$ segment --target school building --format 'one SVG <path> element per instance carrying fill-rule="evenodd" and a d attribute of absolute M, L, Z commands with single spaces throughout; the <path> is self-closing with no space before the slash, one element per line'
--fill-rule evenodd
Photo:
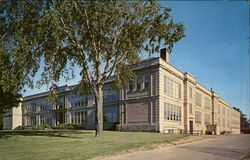
<path fill-rule="evenodd" d="M 224 100 L 212 89 L 208 89 L 197 82 L 195 77 L 187 72 L 182 72 L 170 64 L 169 59 L 170 55 L 167 48 L 161 49 L 160 57 L 144 59 L 138 65 L 132 65 L 131 68 L 136 74 L 135 80 L 130 82 L 119 90 L 112 90 L 112 85 L 114 82 L 114 76 L 106 81 L 103 90 L 104 114 L 104 128 L 107 129 L 115 125 L 119 125 L 122 129 L 139 130 L 166 133 L 199 133 L 204 134 L 208 133 L 219 134 L 227 133 L 240 134 L 240 113 L 232 108 L 229 103 Z M 63 124 L 75 123 L 83 126 L 87 129 L 94 129 L 96 124 L 95 111 L 95 100 L 93 95 L 78 95 L 74 94 L 73 90 L 75 86 L 59 86 L 60 94 L 60 98 L 57 105 L 48 104 L 47 100 L 48 92 L 45 92 L 29 96 L 23 98 L 23 103 L 18 107 L 13 109 L 4 115 L 4 129 L 13 129 L 19 125 L 23 125 L 29 127 L 37 125 L 48 124 L 52 126 Z"/>

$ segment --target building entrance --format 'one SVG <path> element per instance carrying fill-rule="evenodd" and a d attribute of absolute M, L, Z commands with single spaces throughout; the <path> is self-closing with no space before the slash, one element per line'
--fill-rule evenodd
<path fill-rule="evenodd" d="M 193 121 L 190 121 L 189 124 L 190 128 L 189 131 L 190 129 L 190 134 L 193 134 Z"/>

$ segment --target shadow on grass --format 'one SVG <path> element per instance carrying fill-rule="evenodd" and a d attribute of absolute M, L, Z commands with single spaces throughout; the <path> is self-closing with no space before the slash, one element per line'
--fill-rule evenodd
<path fill-rule="evenodd" d="M 42 136 L 53 137 L 57 137 L 72 138 L 81 139 L 81 137 L 77 137 L 72 135 L 88 134 L 93 133 L 88 131 L 70 130 L 56 130 L 42 131 L 26 130 L 24 131 L 0 131 L 0 139 L 7 139 L 17 135 L 28 136 Z"/>

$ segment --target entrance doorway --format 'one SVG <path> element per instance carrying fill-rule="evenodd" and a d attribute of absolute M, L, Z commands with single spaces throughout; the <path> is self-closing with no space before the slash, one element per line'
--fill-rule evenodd
<path fill-rule="evenodd" d="M 189 122 L 190 130 L 190 134 L 193 134 L 193 121 L 191 121 Z"/>
<path fill-rule="evenodd" d="M 67 123 L 66 122 L 66 113 L 64 112 L 58 112 L 55 114 L 56 116 L 55 115 L 56 125 L 63 124 Z"/>
<path fill-rule="evenodd" d="M 64 122 L 64 113 L 59 113 L 59 124 L 63 124 Z"/>

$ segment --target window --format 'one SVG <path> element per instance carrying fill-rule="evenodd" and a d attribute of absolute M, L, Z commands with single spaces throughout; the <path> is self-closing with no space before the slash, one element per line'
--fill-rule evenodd
<path fill-rule="evenodd" d="M 81 106 L 84 106 L 85 105 L 84 101 L 81 101 Z"/>
<path fill-rule="evenodd" d="M 226 119 L 222 118 L 222 126 L 225 126 L 225 120 Z"/>
<path fill-rule="evenodd" d="M 215 101 L 214 104 L 214 110 L 217 111 L 217 101 Z"/>
<path fill-rule="evenodd" d="M 36 124 L 36 117 L 34 116 L 35 117 L 30 117 L 31 123 L 30 125 L 33 126 L 37 125 Z"/>
<path fill-rule="evenodd" d="M 40 107 L 40 111 L 46 111 L 46 105 L 45 104 L 41 104 Z"/>
<path fill-rule="evenodd" d="M 175 98 L 181 98 L 181 85 L 179 83 L 172 80 L 166 77 L 164 77 L 164 93 L 169 96 Z"/>
<path fill-rule="evenodd" d="M 26 112 L 31 112 L 30 109 L 32 107 L 29 106 L 25 106 L 26 110 Z"/>
<path fill-rule="evenodd" d="M 148 89 L 149 87 L 149 75 L 147 74 L 143 75 L 141 75 L 137 76 L 137 77 L 134 81 L 130 81 L 128 86 L 128 90 L 130 91 L 134 91 L 135 90 L 139 91 L 143 89 Z"/>
<path fill-rule="evenodd" d="M 192 111 L 192 104 L 189 104 L 189 114 L 193 114 Z"/>
<path fill-rule="evenodd" d="M 46 122 L 45 120 L 46 124 L 48 124 L 52 125 L 52 117 L 50 116 L 51 117 L 47 116 L 46 118 Z"/>
<path fill-rule="evenodd" d="M 40 123 L 41 125 L 46 124 L 46 120 L 45 116 L 42 116 L 41 114 L 40 119 Z"/>
<path fill-rule="evenodd" d="M 201 115 L 201 112 L 197 111 L 195 111 L 195 122 L 197 123 L 201 123 L 201 117 L 202 119 Z"/>
<path fill-rule="evenodd" d="M 164 119 L 166 120 L 177 121 L 181 121 L 181 107 L 179 106 L 167 103 L 165 103 L 164 110 Z"/>
<path fill-rule="evenodd" d="M 87 106 L 88 104 L 88 96 L 85 96 L 83 102 L 82 101 L 83 105 L 83 106 Z"/>
<path fill-rule="evenodd" d="M 103 119 L 105 123 L 113 123 L 118 121 L 117 114 L 117 108 L 113 107 L 106 107 L 108 108 L 104 108 L 104 112 Z"/>
<path fill-rule="evenodd" d="M 72 117 L 72 123 L 81 124 L 88 122 L 87 121 L 87 111 L 83 111 L 85 112 L 75 112 L 74 116 L 73 114 Z"/>
<path fill-rule="evenodd" d="M 106 102 L 110 102 L 117 101 L 118 97 L 118 94 L 116 90 L 112 90 L 111 88 L 105 88 L 103 91 L 103 101 Z"/>
<path fill-rule="evenodd" d="M 193 88 L 189 87 L 189 98 L 193 99 L 192 98 L 192 89 Z"/>
<path fill-rule="evenodd" d="M 31 105 L 30 103 L 31 107 L 30 111 L 32 112 L 36 112 L 36 103 L 31 103 Z"/>
<path fill-rule="evenodd" d="M 129 84 L 129 91 L 133 91 L 134 89 L 134 85 L 135 87 L 134 82 L 135 81 L 130 81 Z"/>
<path fill-rule="evenodd" d="M 27 117 L 26 120 L 26 125 L 30 126 L 31 125 L 30 118 L 31 117 Z"/>
<path fill-rule="evenodd" d="M 220 107 L 220 104 L 218 104 L 218 114 L 220 114 L 220 109 L 221 111 Z"/>
<path fill-rule="evenodd" d="M 88 105 L 88 96 L 80 96 L 82 97 L 78 97 L 78 98 L 73 100 L 72 106 L 75 107 L 84 107 Z"/>
<path fill-rule="evenodd" d="M 138 76 L 136 80 L 136 90 L 141 90 L 142 86 L 143 78 L 142 76 Z"/>
<path fill-rule="evenodd" d="M 196 93 L 195 98 L 195 103 L 197 106 L 201 106 L 201 95 L 198 93 Z"/>
<path fill-rule="evenodd" d="M 210 115 L 209 114 L 205 114 L 205 124 L 210 124 Z"/>
<path fill-rule="evenodd" d="M 73 113 L 71 116 L 71 123 L 75 123 L 75 115 Z"/>
<path fill-rule="evenodd" d="M 206 109 L 210 109 L 210 107 L 211 103 L 210 105 L 211 102 L 209 98 L 205 97 L 205 107 Z"/>
<path fill-rule="evenodd" d="M 144 89 L 148 89 L 149 87 L 149 75 L 144 75 Z"/>
<path fill-rule="evenodd" d="M 225 107 L 222 107 L 222 114 L 225 115 Z"/>
<path fill-rule="evenodd" d="M 221 120 L 219 116 L 218 119 L 218 126 L 221 126 Z"/>

